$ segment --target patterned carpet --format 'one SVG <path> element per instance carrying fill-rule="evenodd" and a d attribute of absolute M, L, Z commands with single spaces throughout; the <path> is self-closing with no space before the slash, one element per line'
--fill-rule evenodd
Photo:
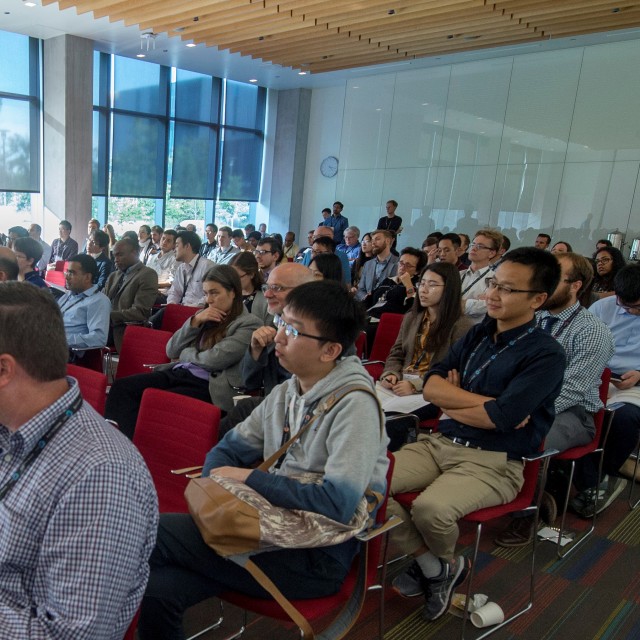
<path fill-rule="evenodd" d="M 492 636 L 498 640 L 640 640 L 640 507 L 631 512 L 621 495 L 612 506 L 599 516 L 595 533 L 573 554 L 561 561 L 556 561 L 555 546 L 548 541 L 538 544 L 536 568 L 536 596 L 534 608 Z M 492 544 L 492 539 L 508 524 L 508 519 L 485 525 L 474 581 L 473 593 L 485 593 L 508 613 L 527 601 L 529 558 L 528 549 L 501 549 Z M 387 588 L 385 594 L 385 640 L 452 640 L 460 637 L 461 620 L 449 614 L 434 623 L 421 622 L 421 599 L 403 599 Z M 299 637 L 291 626 L 287 628 L 267 619 L 251 619 L 244 637 L 248 639 L 277 640 Z M 377 637 L 378 601 L 374 594 L 370 594 L 358 623 L 348 637 L 352 640 L 371 640 Z M 204 628 L 215 610 L 210 603 L 191 611 L 187 629 L 192 632 Z M 459 546 L 464 554 L 470 554 L 476 531 L 463 523 Z M 239 612 L 231 606 L 225 606 L 225 626 L 227 634 L 239 620 Z M 587 525 L 586 521 L 569 516 L 568 526 L 582 531 Z M 390 566 L 388 581 L 402 569 L 406 562 L 398 562 Z M 203 640 L 225 638 L 225 630 L 219 630 L 202 636 Z M 480 632 L 469 624 L 466 637 L 475 638 Z M 390 557 L 397 555 L 391 548 Z"/>

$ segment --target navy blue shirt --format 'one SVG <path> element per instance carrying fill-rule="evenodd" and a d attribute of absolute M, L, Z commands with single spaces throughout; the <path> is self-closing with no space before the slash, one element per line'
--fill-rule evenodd
<path fill-rule="evenodd" d="M 506 452 L 509 459 L 518 459 L 538 451 L 555 418 L 554 402 L 561 390 L 565 365 L 565 354 L 561 345 L 549 334 L 536 327 L 535 320 L 499 334 L 494 342 L 497 322 L 487 316 L 481 323 L 475 326 L 462 338 L 452 346 L 446 357 L 426 374 L 425 381 L 432 375 L 438 375 L 446 379 L 449 370 L 456 369 L 460 375 L 462 389 L 496 399 L 485 402 L 484 407 L 496 428 L 487 430 L 463 424 L 453 419 L 440 420 L 438 430 L 446 436 L 460 438 L 484 449 Z M 524 428 L 515 429 L 528 415 L 530 419 Z"/>

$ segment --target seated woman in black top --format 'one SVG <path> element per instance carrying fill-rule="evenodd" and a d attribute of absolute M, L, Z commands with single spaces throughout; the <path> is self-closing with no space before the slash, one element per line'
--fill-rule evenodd
<path fill-rule="evenodd" d="M 342 284 L 342 265 L 340 260 L 337 255 L 330 253 L 322 253 L 315 256 L 310 262 L 309 267 L 316 279 L 320 279 L 334 280 Z"/>

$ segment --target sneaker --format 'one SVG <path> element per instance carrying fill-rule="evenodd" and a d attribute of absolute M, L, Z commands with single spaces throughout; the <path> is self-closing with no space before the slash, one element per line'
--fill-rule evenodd
<path fill-rule="evenodd" d="M 531 516 L 513 518 L 509 525 L 499 536 L 494 539 L 495 544 L 504 548 L 520 547 L 528 544 L 532 541 L 534 521 L 534 518 Z"/>
<path fill-rule="evenodd" d="M 414 560 L 407 570 L 403 573 L 397 576 L 392 582 L 392 588 L 400 595 L 407 598 L 420 596 L 424 594 L 427 588 L 427 579 L 422 572 L 417 562 Z"/>
<path fill-rule="evenodd" d="M 579 514 L 585 509 L 587 505 L 594 503 L 596 498 L 596 487 L 591 487 L 593 488 L 586 489 L 578 493 L 574 498 L 570 500 L 569 505 L 573 511 Z M 597 494 L 597 498 L 599 502 L 603 500 L 608 486 L 608 478 L 606 475 L 598 487 Z"/>
<path fill-rule="evenodd" d="M 459 555 L 453 566 L 449 563 L 443 563 L 443 569 L 440 575 L 435 578 L 426 579 L 425 603 L 422 614 L 423 621 L 434 621 L 441 617 L 449 608 L 455 587 L 459 586 L 467 577 L 470 567 L 470 561 Z"/>
<path fill-rule="evenodd" d="M 607 488 L 603 496 L 599 497 L 596 505 L 595 492 L 593 492 L 594 497 L 590 502 L 586 503 L 578 513 L 581 517 L 588 518 L 593 517 L 594 513 L 598 514 L 607 509 L 626 487 L 627 479 L 617 477 L 609 479 Z"/>

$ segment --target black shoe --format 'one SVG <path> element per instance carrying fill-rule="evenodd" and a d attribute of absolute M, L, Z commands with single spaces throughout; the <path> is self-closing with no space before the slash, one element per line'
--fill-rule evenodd
<path fill-rule="evenodd" d="M 427 579 L 422 572 L 416 560 L 414 560 L 407 570 L 403 573 L 398 575 L 392 582 L 392 588 L 400 595 L 407 598 L 420 596 L 424 594 L 427 588 Z"/>
<path fill-rule="evenodd" d="M 504 548 L 508 548 L 525 546 L 532 541 L 534 522 L 533 516 L 511 518 L 513 519 L 509 525 L 499 536 L 494 539 L 495 544 Z"/>
<path fill-rule="evenodd" d="M 454 566 L 447 562 L 443 564 L 443 568 L 441 574 L 435 578 L 427 579 L 427 590 L 425 593 L 425 603 L 422 614 L 422 618 L 427 621 L 434 621 L 441 617 L 449 608 L 453 594 L 454 588 L 462 583 L 466 578 L 470 569 L 470 561 L 460 555 L 455 561 Z"/>

